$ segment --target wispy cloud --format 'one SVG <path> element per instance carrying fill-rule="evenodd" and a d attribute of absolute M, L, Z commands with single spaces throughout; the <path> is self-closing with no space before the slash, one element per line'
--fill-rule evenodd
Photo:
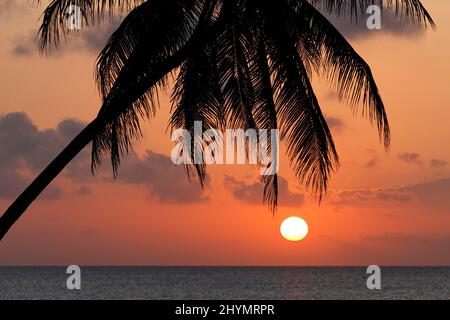
<path fill-rule="evenodd" d="M 51 57 L 59 57 L 65 54 L 72 53 L 91 53 L 97 55 L 102 50 L 111 34 L 117 29 L 121 22 L 119 18 L 107 21 L 102 24 L 93 26 L 88 29 L 81 30 L 78 36 L 69 37 L 66 44 L 63 40 L 58 49 L 49 55 Z M 11 45 L 11 54 L 18 57 L 31 56 L 38 54 L 37 45 L 37 34 L 36 30 L 31 30 L 26 34 L 15 38 Z"/>
<path fill-rule="evenodd" d="M 331 198 L 331 202 L 338 205 L 361 206 L 372 206 L 389 203 L 397 203 L 402 204 L 409 203 L 422 205 L 426 210 L 435 209 L 442 211 L 445 213 L 450 213 L 450 178 L 443 179 L 404 186 L 367 189 L 358 189 L 335 191 Z"/>
<path fill-rule="evenodd" d="M 131 154 L 127 156 L 119 172 L 118 181 L 130 184 L 141 185 L 148 188 L 152 197 L 156 197 L 159 201 L 167 203 L 186 203 L 203 202 L 208 200 L 199 183 L 195 181 L 189 181 L 183 167 L 174 165 L 170 157 L 148 150 L 142 159 L 135 154 Z M 208 185 L 209 181 L 207 178 L 205 185 Z"/>
<path fill-rule="evenodd" d="M 2 150 L 0 157 L 0 198 L 13 198 L 19 195 L 31 180 L 35 174 L 39 173 L 65 146 L 72 139 L 85 127 L 86 123 L 73 119 L 67 119 L 60 122 L 55 128 L 47 129 L 39 129 L 25 113 L 11 113 L 0 116 L 0 143 Z M 184 203 L 203 202 L 208 200 L 200 185 L 194 181 L 190 182 L 187 178 L 183 167 L 174 165 L 169 157 L 148 150 L 142 158 L 132 151 L 123 161 L 117 181 L 121 183 L 139 185 L 147 188 L 151 197 L 156 197 L 160 202 L 171 203 Z M 105 172 L 99 173 L 100 177 L 92 177 L 90 169 L 90 155 L 87 147 L 67 166 L 63 173 L 65 177 L 81 185 L 71 194 L 80 195 L 89 195 L 92 191 L 88 184 L 94 181 L 107 183 L 112 181 L 111 175 Z M 63 192 L 58 186 L 50 185 L 42 196 L 48 199 L 57 199 Z"/>
<path fill-rule="evenodd" d="M 345 124 L 343 120 L 340 118 L 332 116 L 326 116 L 326 121 L 331 130 L 335 130 L 334 131 L 339 133 L 340 132 L 345 128 Z"/>
<path fill-rule="evenodd" d="M 262 205 L 263 195 L 263 185 L 259 182 L 247 183 L 243 181 L 240 181 L 231 176 L 226 176 L 224 181 L 226 189 L 229 189 L 234 197 L 242 202 L 257 205 Z M 285 178 L 278 176 L 279 204 L 280 206 L 295 207 L 299 207 L 304 203 L 305 197 L 303 193 L 290 190 L 288 182 Z"/>
<path fill-rule="evenodd" d="M 434 168 L 442 168 L 446 166 L 447 165 L 447 161 L 438 159 L 432 159 L 430 162 L 431 167 Z"/>
<path fill-rule="evenodd" d="M 411 164 L 420 164 L 422 163 L 420 155 L 418 153 L 414 153 L 406 152 L 398 155 L 398 159 L 399 159 L 404 162 Z"/>
<path fill-rule="evenodd" d="M 33 174 L 43 169 L 48 163 L 76 133 L 80 131 L 84 126 L 82 122 L 72 119 L 63 120 L 55 129 L 46 129 L 42 130 L 36 127 L 26 113 L 10 113 L 5 115 L 0 116 L 0 144 L 2 148 L 0 155 L 0 180 L 2 181 L 0 189 L 0 197 L 5 198 L 11 198 L 17 196 L 30 181 L 30 173 Z M 62 192 L 58 187 L 51 185 L 43 194 L 43 198 L 53 199 L 58 198 Z"/>

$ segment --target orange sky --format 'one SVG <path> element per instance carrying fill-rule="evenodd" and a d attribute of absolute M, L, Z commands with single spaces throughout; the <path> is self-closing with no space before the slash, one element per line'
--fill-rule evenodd
<path fill-rule="evenodd" d="M 36 201 L 0 244 L 0 265 L 51 265 L 55 264 L 106 265 L 450 265 L 450 129 L 448 124 L 450 100 L 449 90 L 450 78 L 450 2 L 437 0 L 423 0 L 439 28 L 434 32 L 381 31 L 351 36 L 350 41 L 371 66 L 385 102 L 392 131 L 391 151 L 386 154 L 368 120 L 354 116 L 347 107 L 339 103 L 325 83 L 314 81 L 323 111 L 333 122 L 332 130 L 341 160 L 341 169 L 332 177 L 332 186 L 320 207 L 295 180 L 282 152 L 280 173 L 288 183 L 276 215 L 272 216 L 262 203 L 262 188 L 257 187 L 257 170 L 250 166 L 214 166 L 209 168 L 210 182 L 202 195 L 198 186 L 187 181 L 182 168 L 173 167 L 168 157 L 173 144 L 165 131 L 170 108 L 169 97 L 163 96 L 157 118 L 143 122 L 145 137 L 136 147 L 137 156 L 130 156 L 119 173 L 120 179 L 112 183 L 107 165 L 97 177 L 89 177 L 84 157 L 54 182 L 48 195 Z M 27 123 L 26 116 L 8 117 L 13 112 L 24 112 L 35 126 L 30 141 L 68 141 L 65 131 L 55 129 L 61 121 L 69 118 L 87 122 L 95 116 L 100 103 L 93 77 L 94 63 L 101 41 L 91 33 L 62 48 L 60 52 L 50 57 L 40 57 L 30 42 L 39 25 L 38 18 L 44 8 L 34 8 L 25 1 L 8 0 L 0 8 L 0 142 L 2 138 L 1 122 L 9 121 L 18 127 Z M 4 211 L 19 191 L 5 186 L 13 168 L 25 183 L 56 155 L 57 148 L 52 148 L 38 161 L 36 155 L 8 157 L 4 147 L 0 146 L 0 211 Z M 308 222 L 310 234 L 298 243 L 289 242 L 280 237 L 279 226 L 284 217 L 299 215 Z M 13 142 L 19 136 L 14 133 L 9 136 Z M 140 178 L 140 170 L 147 170 Z"/>

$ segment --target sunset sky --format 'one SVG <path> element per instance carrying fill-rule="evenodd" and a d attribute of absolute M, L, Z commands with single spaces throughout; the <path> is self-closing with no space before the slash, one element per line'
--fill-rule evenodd
<path fill-rule="evenodd" d="M 173 143 L 166 129 L 170 110 L 170 93 L 162 94 L 157 118 L 143 121 L 144 139 L 135 144 L 135 151 L 126 158 L 114 182 L 108 162 L 95 177 L 90 174 L 89 149 L 82 153 L 27 211 L 0 244 L 0 265 L 363 265 L 450 265 L 450 18 L 450 1 L 423 0 L 436 23 L 438 30 L 418 30 L 386 15 L 380 31 L 370 31 L 365 28 L 334 20 L 360 54 L 371 66 L 386 106 L 392 131 L 391 151 L 386 153 L 368 119 L 353 114 L 347 106 L 338 102 L 335 94 L 324 81 L 315 78 L 314 84 L 323 111 L 329 121 L 341 160 L 341 168 L 333 175 L 331 187 L 320 206 L 295 179 L 283 150 L 280 154 L 281 194 L 277 213 L 273 216 L 262 202 L 262 188 L 256 166 L 223 165 L 208 167 L 210 177 L 203 193 L 197 183 L 188 181 L 183 168 L 174 166 L 169 158 Z M 25 0 L 0 0 L 0 214 L 48 163 L 98 112 L 100 100 L 94 80 L 95 59 L 118 21 L 82 31 L 80 36 L 50 56 L 39 55 L 34 42 L 44 7 L 37 7 Z M 294 215 L 302 217 L 309 225 L 309 235 L 300 242 L 288 242 L 280 236 L 279 227 L 284 218 Z"/>

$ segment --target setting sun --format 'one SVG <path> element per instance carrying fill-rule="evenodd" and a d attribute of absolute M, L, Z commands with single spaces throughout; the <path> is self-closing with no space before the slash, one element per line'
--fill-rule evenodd
<path fill-rule="evenodd" d="M 286 219 L 281 223 L 280 230 L 281 234 L 286 240 L 293 241 L 299 241 L 305 238 L 308 233 L 308 226 L 305 220 L 301 218 L 293 216 Z"/>

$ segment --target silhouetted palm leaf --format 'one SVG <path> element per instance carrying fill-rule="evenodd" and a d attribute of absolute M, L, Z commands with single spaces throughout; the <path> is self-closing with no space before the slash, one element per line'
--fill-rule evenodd
<path fill-rule="evenodd" d="M 131 146 L 131 141 L 141 136 L 139 121 L 140 116 L 144 115 L 148 116 L 155 113 L 155 97 L 158 87 L 166 85 L 167 74 L 162 75 L 157 83 L 149 87 L 145 86 L 143 90 L 140 89 L 146 78 L 150 75 L 171 56 L 182 48 L 192 35 L 202 8 L 196 5 L 195 1 L 175 0 L 156 0 L 146 2 L 134 9 L 123 22 L 117 31 L 113 33 L 106 46 L 99 56 L 97 77 L 99 86 L 104 98 L 104 103 L 99 114 L 120 111 L 94 140 L 93 149 L 93 168 L 98 166 L 103 155 L 110 153 L 115 174 L 119 166 L 121 156 L 128 151 Z"/>
<path fill-rule="evenodd" d="M 430 15 L 419 0 L 307 0 L 313 5 L 319 9 L 321 9 L 338 16 L 350 16 L 351 18 L 358 19 L 361 14 L 365 14 L 367 7 L 374 4 L 379 6 L 383 10 L 393 10 L 397 16 L 399 16 L 408 22 L 411 22 L 420 26 L 425 26 L 429 25 L 434 28 L 435 25 Z M 289 2 L 298 4 L 306 1 L 300 0 L 289 0 Z"/>
<path fill-rule="evenodd" d="M 203 141 L 203 132 L 198 133 L 194 131 L 194 125 L 195 121 L 201 121 L 203 131 L 223 128 L 225 124 L 222 95 L 218 75 L 214 40 L 208 45 L 198 47 L 183 64 L 177 79 L 172 97 L 172 101 L 174 106 L 170 122 L 171 129 L 183 128 L 187 129 L 192 137 L 191 146 L 192 153 L 186 156 L 190 159 L 195 168 L 201 184 L 203 185 L 203 181 L 206 175 L 204 162 L 200 163 L 194 163 L 196 158 L 200 159 L 205 145 L 195 143 L 196 139 Z M 191 176 L 190 164 L 186 166 L 188 177 Z M 195 147 L 199 152 L 194 157 Z M 223 141 L 215 141 L 218 144 Z"/>
<path fill-rule="evenodd" d="M 75 5 L 79 7 L 82 15 L 82 22 L 87 26 L 93 25 L 97 22 L 101 22 L 106 16 L 111 17 L 117 14 L 128 12 L 147 0 L 53 0 L 44 11 L 43 16 L 43 21 L 39 33 L 39 47 L 42 52 L 48 49 L 54 49 L 58 47 L 62 39 L 66 40 L 68 35 L 73 33 L 67 27 L 67 14 L 70 6 Z M 39 4 L 44 0 L 34 0 Z"/>

